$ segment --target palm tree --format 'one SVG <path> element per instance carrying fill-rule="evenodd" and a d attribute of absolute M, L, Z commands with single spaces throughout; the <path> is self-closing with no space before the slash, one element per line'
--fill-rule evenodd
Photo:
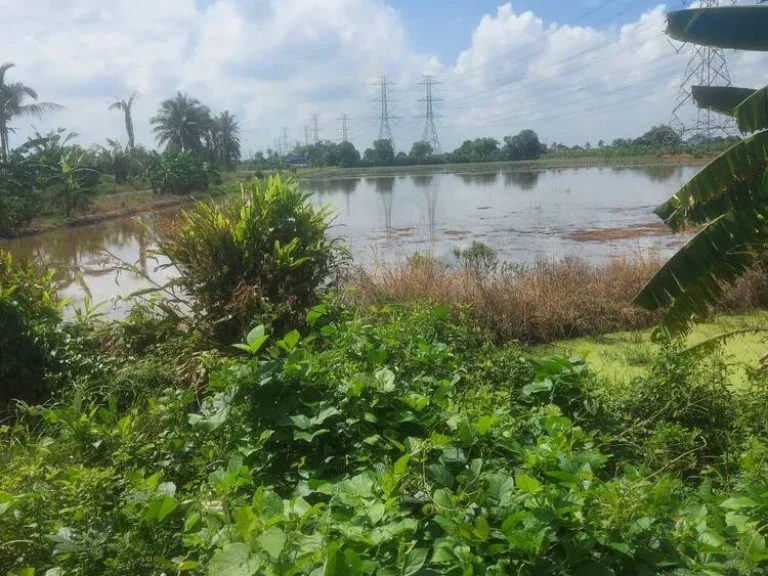
<path fill-rule="evenodd" d="M 19 82 L 13 83 L 7 83 L 5 78 L 7 71 L 16 65 L 10 63 L 0 64 L 0 159 L 6 160 L 10 151 L 9 138 L 9 133 L 14 130 L 8 125 L 13 118 L 23 116 L 34 116 L 41 117 L 44 113 L 61 109 L 62 107 L 53 103 L 44 103 L 36 102 L 25 104 L 27 99 L 37 100 L 38 94 L 34 89 Z"/>
<path fill-rule="evenodd" d="M 665 264 L 637 296 L 634 302 L 648 309 L 666 309 L 661 332 L 674 334 L 686 331 L 694 315 L 703 313 L 720 300 L 725 286 L 735 280 L 754 264 L 757 257 L 768 252 L 768 102 L 768 88 L 756 90 L 741 87 L 693 87 L 693 95 L 699 107 L 734 116 L 742 133 L 755 133 L 734 145 L 705 167 L 668 200 L 657 208 L 656 213 L 674 231 L 702 224 L 707 225 Z M 768 37 L 765 32 L 768 21 L 768 5 L 753 5 L 683 10 L 669 13 L 667 33 L 674 39 L 706 46 L 750 50 L 768 51 Z"/>
<path fill-rule="evenodd" d="M 231 167 L 239 161 L 241 156 L 239 133 L 240 129 L 235 117 L 228 111 L 224 111 L 223 113 L 212 119 L 210 131 L 215 161 L 226 167 Z"/>
<path fill-rule="evenodd" d="M 204 140 L 209 132 L 210 120 L 210 110 L 196 99 L 178 91 L 175 97 L 162 102 L 159 112 L 150 122 L 155 125 L 154 130 L 157 140 L 168 147 L 174 147 L 183 152 L 202 152 Z"/>
<path fill-rule="evenodd" d="M 132 108 L 137 94 L 134 92 L 127 101 L 124 99 L 120 99 L 116 98 L 116 100 L 109 108 L 109 110 L 119 110 L 124 113 L 125 125 L 128 138 L 128 147 L 129 151 L 133 150 L 135 145 L 134 134 L 134 129 L 132 117 Z"/>

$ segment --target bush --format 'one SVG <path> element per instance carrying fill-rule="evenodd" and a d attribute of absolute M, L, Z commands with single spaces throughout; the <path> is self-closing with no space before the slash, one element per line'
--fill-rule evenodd
<path fill-rule="evenodd" d="M 337 241 L 328 239 L 329 215 L 328 209 L 315 207 L 308 202 L 309 195 L 301 192 L 294 181 L 275 176 L 266 181 L 254 181 L 242 187 L 241 195 L 224 205 L 199 203 L 193 210 L 183 212 L 180 222 L 162 240 L 160 247 L 180 274 L 178 284 L 193 297 L 195 310 L 209 321 L 214 328 L 214 334 L 221 342 L 231 342 L 241 337 L 249 327 L 274 317 L 279 325 L 293 325 L 316 300 L 320 289 L 337 269 L 344 255 Z"/>
<path fill-rule="evenodd" d="M 4 409 L 12 399 L 35 402 L 45 399 L 48 393 L 46 378 L 48 371 L 59 362 L 54 353 L 63 342 L 63 335 L 60 328 L 61 317 L 59 307 L 55 302 L 56 295 L 51 273 L 45 271 L 32 262 L 13 263 L 11 255 L 0 250 L 0 410 Z"/>
<path fill-rule="evenodd" d="M 14 161 L 0 164 L 0 236 L 11 233 L 29 224 L 39 212 L 41 201 L 39 192 L 45 168 L 28 161 Z"/>
<path fill-rule="evenodd" d="M 217 169 L 206 164 L 196 155 L 188 153 L 169 150 L 161 154 L 155 154 L 149 162 L 146 169 L 146 177 L 149 181 L 155 193 L 182 195 L 187 195 L 193 192 L 207 190 L 212 179 L 216 181 L 220 180 L 220 175 Z"/>

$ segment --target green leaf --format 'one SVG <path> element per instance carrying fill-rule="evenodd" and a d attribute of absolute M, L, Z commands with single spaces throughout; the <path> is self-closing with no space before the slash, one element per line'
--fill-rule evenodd
<path fill-rule="evenodd" d="M 324 429 L 320 429 L 311 434 L 306 432 L 298 432 L 294 431 L 294 440 L 300 440 L 306 442 L 311 443 L 318 437 L 325 434 L 329 433 L 329 430 Z"/>
<path fill-rule="evenodd" d="M 251 555 L 250 548 L 245 544 L 239 543 L 225 545 L 223 549 L 217 551 L 207 566 L 207 574 L 210 576 L 257 576 L 260 565 L 257 557 Z"/>
<path fill-rule="evenodd" d="M 750 206 L 759 204 L 765 200 L 768 193 L 763 186 L 762 178 L 768 163 L 768 132 L 762 132 L 735 144 L 703 168 L 678 190 L 674 196 L 656 208 L 655 212 L 669 226 L 674 230 L 681 230 L 688 226 L 710 222 L 732 210 L 745 209 Z"/>
<path fill-rule="evenodd" d="M 306 415 L 300 414 L 301 415 L 291 416 L 290 419 L 295 427 L 304 430 L 309 430 L 312 426 L 312 421 Z"/>
<path fill-rule="evenodd" d="M 753 265 L 762 247 L 768 243 L 768 202 L 759 205 L 746 203 L 745 209 L 727 213 L 702 230 L 663 266 L 635 298 L 635 303 L 650 310 L 668 308 L 662 323 L 663 329 L 674 335 L 685 331 L 693 315 L 706 313 L 709 306 L 718 303 L 724 292 L 724 286 L 734 281 Z"/>
<path fill-rule="evenodd" d="M 379 523 L 384 516 L 386 511 L 385 505 L 380 502 L 377 502 L 368 509 L 366 514 L 372 525 L 374 526 Z"/>
<path fill-rule="evenodd" d="M 667 17 L 667 35 L 676 40 L 706 46 L 745 50 L 764 51 L 768 50 L 768 35 L 764 34 L 768 26 L 768 7 L 756 5 L 750 6 L 726 6 L 714 8 L 709 7 L 668 12 Z"/>
<path fill-rule="evenodd" d="M 454 477 L 445 466 L 435 463 L 426 467 L 427 476 L 432 480 L 436 482 L 440 485 L 447 488 L 452 488 L 454 484 Z"/>
<path fill-rule="evenodd" d="M 428 550 L 424 548 L 413 548 L 406 554 L 401 572 L 402 576 L 412 576 L 418 573 L 424 565 L 426 561 L 428 553 Z"/>
<path fill-rule="evenodd" d="M 286 335 L 279 344 L 281 348 L 288 352 L 293 351 L 301 338 L 300 334 L 297 330 L 293 330 Z"/>
<path fill-rule="evenodd" d="M 278 560 L 285 546 L 286 540 L 286 535 L 279 527 L 271 527 L 261 534 L 256 540 L 259 547 L 269 555 L 272 560 Z"/>
<path fill-rule="evenodd" d="M 711 110 L 729 116 L 734 114 L 737 107 L 748 98 L 754 94 L 756 90 L 749 88 L 741 88 L 729 86 L 691 86 L 691 93 L 698 107 L 704 109 Z"/>
<path fill-rule="evenodd" d="M 320 411 L 316 416 L 312 418 L 312 424 L 316 426 L 324 423 L 328 419 L 342 414 L 340 410 L 335 407 L 331 406 L 332 407 L 327 407 Z"/>
<path fill-rule="evenodd" d="M 478 421 L 473 424 L 473 427 L 477 433 L 481 436 L 486 436 L 493 426 L 494 426 L 498 419 L 495 415 L 491 415 L 479 417 Z"/>
<path fill-rule="evenodd" d="M 739 128 L 743 132 L 752 132 L 768 128 L 768 88 L 764 88 L 756 91 L 737 106 L 734 112 Z"/>
<path fill-rule="evenodd" d="M 363 569 L 363 563 L 360 557 L 354 550 L 348 549 L 342 552 L 337 544 L 331 544 L 328 549 L 328 554 L 323 575 L 326 576 L 361 576 Z"/>
<path fill-rule="evenodd" d="M 395 462 L 393 471 L 396 476 L 401 476 L 405 474 L 407 470 L 410 459 L 410 455 L 405 455 L 400 458 Z"/>
<path fill-rule="evenodd" d="M 251 330 L 247 336 L 246 341 L 249 346 L 257 342 L 265 336 L 265 327 L 262 325 L 260 325 Z"/>
<path fill-rule="evenodd" d="M 177 508 L 178 504 L 174 498 L 170 496 L 164 495 L 164 496 L 154 499 L 145 510 L 144 515 L 145 519 L 152 521 L 162 521 Z"/>
<path fill-rule="evenodd" d="M 439 489 L 434 492 L 433 496 L 433 500 L 434 504 L 440 508 L 447 510 L 453 510 L 455 507 L 452 497 L 452 493 L 447 489 Z"/>
<path fill-rule="evenodd" d="M 760 504 L 754 500 L 750 498 L 746 497 L 733 497 L 725 500 L 720 506 L 727 510 L 738 510 L 746 508 L 756 508 L 760 506 Z"/>
<path fill-rule="evenodd" d="M 386 368 L 379 370 L 374 373 L 374 379 L 377 389 L 381 392 L 387 393 L 395 391 L 395 376 L 393 372 Z"/>
<path fill-rule="evenodd" d="M 528 475 L 523 474 L 515 477 L 515 484 L 518 490 L 522 492 L 532 494 L 540 492 L 542 489 L 541 483 L 536 479 Z"/>
<path fill-rule="evenodd" d="M 199 562 L 194 561 L 190 560 L 187 560 L 180 563 L 177 567 L 177 572 L 181 573 L 197 569 L 200 565 Z"/>
<path fill-rule="evenodd" d="M 323 305 L 319 305 L 314 307 L 313 307 L 307 315 L 306 320 L 307 324 L 312 328 L 327 312 L 327 306 Z"/>

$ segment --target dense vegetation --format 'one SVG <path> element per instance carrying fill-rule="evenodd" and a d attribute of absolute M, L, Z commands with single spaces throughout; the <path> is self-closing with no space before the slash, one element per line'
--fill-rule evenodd
<path fill-rule="evenodd" d="M 689 352 L 673 341 L 659 348 L 648 375 L 621 389 L 601 378 L 580 358 L 538 357 L 515 343 L 492 344 L 469 308 L 397 303 L 361 309 L 344 307 L 332 282 L 338 271 L 333 246 L 325 240 L 329 215 L 311 206 L 293 184 L 276 178 L 251 186 L 224 208 L 200 204 L 165 235 L 165 248 L 180 266 L 182 295 L 169 286 L 162 301 L 139 301 L 124 322 L 104 322 L 91 309 L 64 325 L 47 280 L 30 266 L 4 259 L 0 282 L 0 313 L 12 318 L 4 336 L 35 360 L 37 388 L 13 386 L 28 379 L 13 353 L 0 346 L 3 423 L 0 427 L 0 567 L 8 576 L 177 574 L 221 576 L 328 575 L 763 574 L 768 566 L 765 533 L 768 375 L 755 369 L 745 390 L 727 388 L 728 363 L 711 347 Z M 470 273 L 483 277 L 493 266 L 491 255 L 477 245 L 456 255 Z M 216 274 L 216 264 L 233 271 L 232 278 Z"/>
<path fill-rule="evenodd" d="M 11 83 L 6 76 L 13 65 L 5 64 L 0 67 L 0 236 L 12 234 L 26 227 L 36 218 L 63 216 L 67 218 L 88 211 L 94 199 L 102 193 L 150 188 L 156 192 L 183 195 L 207 190 L 209 185 L 221 183 L 221 169 L 234 169 L 240 159 L 239 126 L 234 116 L 227 111 L 215 116 L 196 99 L 180 93 L 161 104 L 159 113 L 152 120 L 159 143 L 166 147 L 162 153 L 150 152 L 135 143 L 133 111 L 136 94 L 127 99 L 117 99 L 108 109 L 123 112 L 128 143 L 124 146 L 114 139 L 107 139 L 106 144 L 84 148 L 74 143 L 78 135 L 61 128 L 44 135 L 37 133 L 15 149 L 11 149 L 9 135 L 13 132 L 12 121 L 23 116 L 38 116 L 59 109 L 57 104 L 37 102 L 38 95 L 32 88 L 19 82 Z"/>
<path fill-rule="evenodd" d="M 506 136 L 502 142 L 492 137 L 484 137 L 466 141 L 454 151 L 441 153 L 434 150 L 430 143 L 421 141 L 415 142 L 408 153 L 395 151 L 389 141 L 378 140 L 360 154 L 351 142 L 336 143 L 331 141 L 322 141 L 307 145 L 296 144 L 292 150 L 283 156 L 270 148 L 266 154 L 259 152 L 251 159 L 244 161 L 243 165 L 253 169 L 261 170 L 285 168 L 293 163 L 305 164 L 314 167 L 359 167 L 457 164 L 535 160 L 543 157 L 552 158 L 618 158 L 640 156 L 655 156 L 685 154 L 700 156 L 722 150 L 738 141 L 738 137 L 731 138 L 717 137 L 708 138 L 697 135 L 685 141 L 669 125 L 658 125 L 637 138 L 618 138 L 608 144 L 601 140 L 594 146 L 588 142 L 583 145 L 568 146 L 562 143 L 554 142 L 549 145 L 542 142 L 535 131 L 527 129 L 514 136 Z"/>

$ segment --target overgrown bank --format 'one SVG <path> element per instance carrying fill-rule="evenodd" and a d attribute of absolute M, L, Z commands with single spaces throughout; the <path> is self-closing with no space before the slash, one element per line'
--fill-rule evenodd
<path fill-rule="evenodd" d="M 171 299 L 138 305 L 124 323 L 101 322 L 93 311 L 81 313 L 73 324 L 63 325 L 48 276 L 6 258 L 0 261 L 0 323 L 0 387 L 5 414 L 0 431 L 0 567 L 8 575 L 153 576 L 360 575 L 763 574 L 768 566 L 765 551 L 767 375 L 755 369 L 742 390 L 727 387 L 728 366 L 715 349 L 693 355 L 673 341 L 655 351 L 648 373 L 619 388 L 598 378 L 580 358 L 537 358 L 515 343 L 494 344 L 468 309 L 412 302 L 348 308 L 334 294 L 344 254 L 326 238 L 327 220 L 294 186 L 275 179 L 252 187 L 231 204 L 197 207 L 161 240 L 162 248 L 183 273 L 174 286 L 196 297 L 188 308 Z"/>

